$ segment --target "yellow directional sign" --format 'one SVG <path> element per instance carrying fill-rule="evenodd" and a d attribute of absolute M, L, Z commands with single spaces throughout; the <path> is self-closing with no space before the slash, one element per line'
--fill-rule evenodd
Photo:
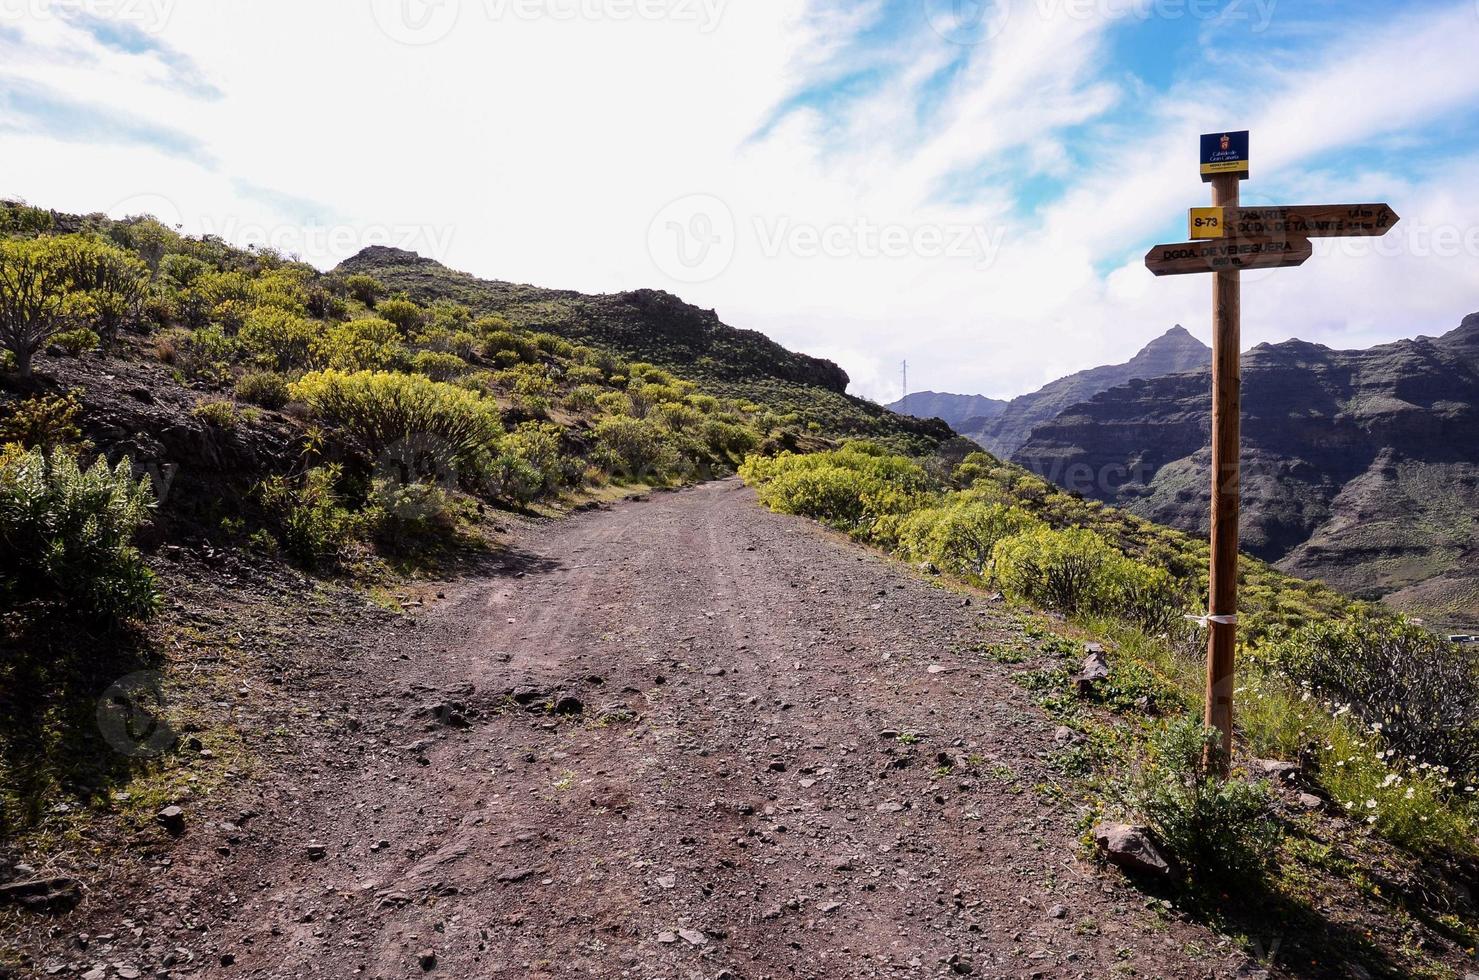
<path fill-rule="evenodd" d="M 1249 238 L 1270 237 L 1381 237 L 1401 220 L 1386 203 L 1303 206 L 1281 206 L 1227 209 L 1225 225 L 1228 236 Z"/>
<path fill-rule="evenodd" d="M 1194 240 L 1215 239 L 1225 237 L 1224 208 L 1219 207 L 1190 208 L 1188 237 Z"/>
<path fill-rule="evenodd" d="M 1157 276 L 1299 266 L 1312 257 L 1313 251 L 1308 239 L 1293 238 L 1289 239 L 1229 239 L 1156 245 L 1145 257 L 1146 267 Z"/>
<path fill-rule="evenodd" d="M 1393 228 L 1400 219 L 1387 204 L 1348 204 L 1340 205 L 1245 207 L 1214 207 L 1192 208 L 1189 212 L 1189 238 L 1196 240 L 1231 238 L 1254 239 L 1280 239 L 1330 237 L 1381 237 Z"/>

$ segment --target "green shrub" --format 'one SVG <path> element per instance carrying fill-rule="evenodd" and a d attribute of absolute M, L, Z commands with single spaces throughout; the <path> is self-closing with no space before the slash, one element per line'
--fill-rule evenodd
<path fill-rule="evenodd" d="M 560 453 L 560 428 L 554 424 L 542 422 L 528 422 L 520 425 L 507 435 L 502 442 L 503 451 L 527 463 L 539 476 L 536 494 L 552 494 L 579 476 L 571 460 Z"/>
<path fill-rule="evenodd" d="M 367 317 L 333 325 L 315 339 L 313 346 L 316 362 L 329 369 L 344 371 L 382 371 L 398 367 L 405 362 L 406 354 L 399 330 L 389 321 L 376 317 Z"/>
<path fill-rule="evenodd" d="M 238 399 L 265 408 L 275 410 L 280 409 L 290 401 L 289 383 L 286 377 L 273 371 L 245 373 L 236 383 L 235 394 Z"/>
<path fill-rule="evenodd" d="M 501 329 L 495 329 L 484 334 L 483 357 L 498 360 L 502 363 L 535 362 L 540 358 L 537 346 L 526 336 Z M 500 355 L 509 355 L 511 361 L 505 361 Z M 480 319 L 479 324 L 486 322 Z"/>
<path fill-rule="evenodd" d="M 73 357 L 78 357 L 84 354 L 98 350 L 101 345 L 101 338 L 98 333 L 91 329 L 86 327 L 57 333 L 51 338 L 51 342 L 61 349 L 65 353 Z"/>
<path fill-rule="evenodd" d="M 191 414 L 213 428 L 225 431 L 233 431 L 239 420 L 238 412 L 234 403 L 228 400 L 210 399 L 199 403 L 191 409 Z"/>
<path fill-rule="evenodd" d="M 583 413 L 591 413 L 597 410 L 599 397 L 603 390 L 593 385 L 583 384 L 575 387 L 565 396 L 563 404 L 572 412 Z"/>
<path fill-rule="evenodd" d="M 312 321 L 285 310 L 266 307 L 260 307 L 247 314 L 237 336 L 238 342 L 259 365 L 277 371 L 287 371 L 308 366 L 313 355 L 315 341 L 321 328 Z"/>
<path fill-rule="evenodd" d="M 1215 759 L 1221 748 L 1219 732 L 1203 726 L 1200 720 L 1189 716 L 1165 724 L 1153 738 L 1148 758 L 1131 781 L 1126 800 L 1166 846 L 1194 884 L 1210 885 L 1218 879 L 1247 882 L 1256 878 L 1265 870 L 1281 840 L 1281 827 L 1273 817 L 1267 784 L 1218 779 L 1204 764 L 1205 757 Z"/>
<path fill-rule="evenodd" d="M 676 459 L 665 443 L 660 432 L 648 422 L 623 416 L 614 416 L 600 419 L 594 430 L 599 447 L 605 449 L 617 463 L 622 478 L 640 481 L 659 481 L 665 479 L 667 474 L 676 464 Z"/>
<path fill-rule="evenodd" d="M 455 354 L 432 351 L 420 351 L 412 357 L 410 365 L 411 370 L 440 381 L 450 380 L 466 372 L 468 367 L 467 363 Z"/>
<path fill-rule="evenodd" d="M 606 377 L 599 368 L 590 365 L 580 364 L 573 364 L 566 368 L 565 380 L 574 385 L 600 386 L 604 381 Z"/>
<path fill-rule="evenodd" d="M 394 324 L 401 334 L 408 337 L 417 332 L 425 321 L 425 311 L 417 304 L 407 299 L 398 297 L 381 301 L 375 308 L 378 316 Z"/>
<path fill-rule="evenodd" d="M 23 377 L 30 377 L 35 353 L 43 348 L 51 337 L 69 325 L 68 288 L 65 248 L 60 239 L 0 240 L 0 347 L 11 352 L 18 373 Z"/>
<path fill-rule="evenodd" d="M 1471 649 L 1449 643 L 1422 627 L 1401 619 L 1363 616 L 1343 621 L 1312 624 L 1296 630 L 1279 631 L 1259 655 L 1296 684 L 1351 710 L 1400 754 L 1448 768 L 1467 778 L 1479 777 L 1479 658 Z"/>
<path fill-rule="evenodd" d="M 898 547 L 905 557 L 914 561 L 929 561 L 943 570 L 970 580 L 983 581 L 990 578 L 994 550 L 999 541 L 1035 526 L 1038 522 L 1022 511 L 999 504 L 986 504 L 964 501 L 944 506 L 919 510 L 905 517 L 898 530 Z"/>
<path fill-rule="evenodd" d="M 147 479 L 134 480 L 127 458 L 112 469 L 101 459 L 84 469 L 72 453 L 10 447 L 0 451 L 0 588 L 8 604 L 31 600 L 51 601 L 87 617 L 113 621 L 151 616 L 160 606 L 155 578 L 131 542 L 154 502 Z"/>
<path fill-rule="evenodd" d="M 361 531 L 361 521 L 343 506 L 336 488 L 343 471 L 336 463 L 308 470 L 299 480 L 277 475 L 271 476 L 258 485 L 256 494 L 286 554 L 310 569 L 334 567 L 342 560 L 350 544 Z"/>
<path fill-rule="evenodd" d="M 454 467 L 472 467 L 497 446 L 503 430 L 496 405 L 469 390 L 416 375 L 365 371 L 350 374 L 331 370 L 309 374 L 289 388 L 293 399 L 305 403 L 316 419 L 337 430 L 371 459 L 379 458 L 396 443 L 411 438 L 424 441 L 444 455 L 444 463 Z"/>
<path fill-rule="evenodd" d="M 231 366 L 240 354 L 240 347 L 235 338 L 228 336 L 218 325 L 209 325 L 184 335 L 176 349 L 174 361 L 187 377 L 216 385 L 224 383 L 231 377 Z"/>
<path fill-rule="evenodd" d="M 396 555 L 415 555 L 431 550 L 449 541 L 456 532 L 458 516 L 452 493 L 443 488 L 431 483 L 378 479 L 373 481 L 365 521 L 369 536 L 381 552 Z"/>
<path fill-rule="evenodd" d="M 100 239 L 75 235 L 58 239 L 60 262 L 68 283 L 70 312 L 73 317 L 93 327 L 103 338 L 114 339 L 123 325 L 136 319 L 149 281 L 149 271 L 145 264 L 127 252 Z"/>
<path fill-rule="evenodd" d="M 344 286 L 348 294 L 370 308 L 375 308 L 378 297 L 384 293 L 384 287 L 374 277 L 363 274 L 355 274 L 347 277 L 344 281 Z"/>
<path fill-rule="evenodd" d="M 715 419 L 707 419 L 702 424 L 702 440 L 714 455 L 736 463 L 743 460 L 747 454 L 754 451 L 760 443 L 760 435 L 753 429 L 747 426 Z"/>
<path fill-rule="evenodd" d="M 15 405 L 4 417 L 0 417 L 0 446 L 15 442 L 26 449 L 41 449 L 48 452 L 59 447 L 81 443 L 83 435 L 78 423 L 83 408 L 78 391 L 72 391 L 64 395 L 47 395 L 28 398 Z"/>
<path fill-rule="evenodd" d="M 160 275 L 175 285 L 184 288 L 191 287 L 199 277 L 210 271 L 210 266 L 198 259 L 184 254 L 173 253 L 164 256 L 159 267 Z"/>
<path fill-rule="evenodd" d="M 868 479 L 861 473 L 841 467 L 817 467 L 787 470 L 760 488 L 759 497 L 764 504 L 781 512 L 811 517 L 848 531 L 860 528 L 869 516 L 864 500 Z"/>
<path fill-rule="evenodd" d="M 1095 532 L 1076 528 L 1057 530 L 1041 525 L 997 543 L 993 556 L 998 577 L 1016 596 L 1038 605 L 1074 614 L 1135 614 L 1158 622 L 1166 616 L 1166 608 L 1176 610 L 1173 584 L 1166 573 L 1132 562 Z"/>
<path fill-rule="evenodd" d="M 489 466 L 488 479 L 490 489 L 494 496 L 519 505 L 526 505 L 538 498 L 544 481 L 541 472 L 528 461 L 511 453 L 505 453 L 496 457 Z"/>

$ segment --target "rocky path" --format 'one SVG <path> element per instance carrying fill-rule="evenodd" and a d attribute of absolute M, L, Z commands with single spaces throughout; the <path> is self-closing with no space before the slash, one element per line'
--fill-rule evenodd
<path fill-rule="evenodd" d="M 965 649 L 1012 629 L 1005 617 L 806 522 L 764 512 L 741 483 L 728 481 L 554 521 L 522 536 L 517 572 L 446 586 L 446 600 L 370 632 L 332 657 L 347 680 L 331 697 L 344 722 L 290 766 L 269 774 L 248 818 L 186 835 L 158 880 L 143 930 L 160 932 L 154 952 L 180 946 L 173 972 L 215 976 L 748 978 L 1224 976 L 1247 961 L 1206 931 L 1150 912 L 1144 897 L 1077 859 L 1076 814 L 1049 791 L 1053 727 L 995 663 Z"/>

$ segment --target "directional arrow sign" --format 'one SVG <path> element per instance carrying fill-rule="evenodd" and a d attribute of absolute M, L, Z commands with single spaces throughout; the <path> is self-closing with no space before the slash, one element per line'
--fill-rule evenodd
<path fill-rule="evenodd" d="M 1191 211 L 1191 237 L 1195 239 L 1237 238 L 1254 239 L 1284 239 L 1322 237 L 1381 237 L 1401 220 L 1387 204 L 1350 204 L 1346 205 L 1280 206 L 1245 208 L 1196 208 Z"/>
<path fill-rule="evenodd" d="M 1158 276 L 1203 273 L 1250 269 L 1300 266 L 1313 255 L 1311 243 L 1305 238 L 1286 239 L 1230 239 L 1157 245 L 1148 252 L 1145 259 L 1147 268 Z"/>

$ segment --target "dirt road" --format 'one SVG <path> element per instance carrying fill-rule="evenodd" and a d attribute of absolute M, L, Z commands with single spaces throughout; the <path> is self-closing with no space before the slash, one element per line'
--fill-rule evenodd
<path fill-rule="evenodd" d="M 248 819 L 191 831 L 131 918 L 145 946 L 176 975 L 718 978 L 1004 976 L 1231 976 L 1246 960 L 1203 929 L 1147 911 L 1145 897 L 1077 859 L 1076 813 L 1047 789 L 1059 780 L 1045 765 L 1055 730 L 999 665 L 966 649 L 1014 628 L 991 604 L 947 590 L 807 522 L 764 512 L 739 482 L 727 481 L 553 521 L 523 534 L 506 575 L 445 585 L 446 600 L 395 620 L 333 658 L 345 674 L 332 736 L 267 775 Z"/>

